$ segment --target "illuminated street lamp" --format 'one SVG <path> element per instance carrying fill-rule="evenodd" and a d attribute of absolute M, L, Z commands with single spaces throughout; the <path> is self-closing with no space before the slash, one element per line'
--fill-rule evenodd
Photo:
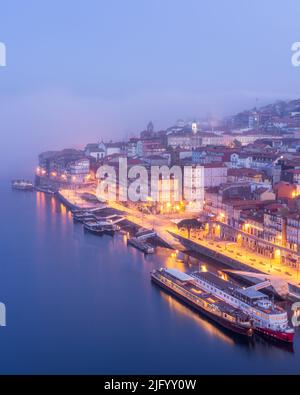
<path fill-rule="evenodd" d="M 275 260 L 278 262 L 280 262 L 281 254 L 281 250 L 277 248 L 275 251 L 274 256 L 275 254 Z M 272 268 L 272 265 L 269 266 Z"/>
<path fill-rule="evenodd" d="M 275 252 L 275 256 L 276 258 L 280 258 L 281 254 L 281 253 L 280 249 L 276 249 Z"/>
<path fill-rule="evenodd" d="M 278 235 L 277 234 L 278 244 L 282 244 L 282 235 Z"/>
<path fill-rule="evenodd" d="M 219 213 L 220 220 L 223 221 L 224 221 L 225 217 L 225 215 L 222 211 L 221 213 Z"/>
<path fill-rule="evenodd" d="M 245 231 L 248 231 L 250 224 L 246 223 L 244 225 Z"/>

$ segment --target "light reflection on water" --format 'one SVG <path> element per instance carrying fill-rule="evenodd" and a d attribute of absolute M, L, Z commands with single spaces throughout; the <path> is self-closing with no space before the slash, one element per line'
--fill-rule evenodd
<path fill-rule="evenodd" d="M 214 337 L 214 336 L 230 345 L 234 345 L 234 341 L 233 338 L 226 334 L 214 324 L 205 319 L 203 319 L 200 315 L 193 311 L 182 303 L 174 298 L 173 296 L 167 294 L 162 291 L 161 294 L 162 298 L 168 302 L 169 308 L 177 314 L 180 314 L 189 318 L 192 320 L 203 329 L 211 336 Z"/>
<path fill-rule="evenodd" d="M 40 192 L 31 194 L 14 193 L 0 189 L 4 204 L 1 213 L 3 228 L 0 240 L 1 257 L 0 272 L 0 300 L 7 302 L 10 321 L 6 331 L 0 331 L 0 344 L 4 362 L 0 364 L 0 372 L 81 373 L 166 373 L 261 373 L 300 372 L 298 357 L 298 332 L 296 338 L 295 355 L 259 338 L 245 345 L 236 338 L 161 290 L 150 282 L 150 271 L 163 266 L 191 272 L 206 264 L 207 270 L 218 271 L 223 267 L 204 259 L 197 259 L 181 253 L 174 257 L 171 250 L 158 248 L 156 254 L 145 256 L 139 251 L 127 245 L 124 235 L 98 237 L 84 232 L 81 224 L 74 224 L 70 212 L 51 196 Z M 174 351 L 183 338 L 184 346 L 179 353 Z M 142 349 L 145 356 L 141 361 L 140 354 Z M 161 344 L 166 352 L 161 354 Z"/>

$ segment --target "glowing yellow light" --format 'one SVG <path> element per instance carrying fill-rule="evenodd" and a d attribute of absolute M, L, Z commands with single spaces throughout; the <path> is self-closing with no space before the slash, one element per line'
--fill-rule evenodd
<path fill-rule="evenodd" d="M 54 170 L 52 173 L 51 171 L 51 176 L 54 177 L 58 176 L 57 175 L 57 174 Z"/>
<path fill-rule="evenodd" d="M 280 257 L 281 256 L 281 252 L 280 249 L 276 249 L 275 251 L 275 255 L 276 257 Z"/>
<path fill-rule="evenodd" d="M 194 293 L 201 294 L 202 292 L 202 291 L 198 289 L 193 288 L 191 289 Z"/>
<path fill-rule="evenodd" d="M 206 265 L 201 265 L 201 271 L 203 272 L 207 272 L 207 268 Z"/>
<path fill-rule="evenodd" d="M 219 273 L 221 278 L 226 281 L 228 281 L 228 275 L 227 277 L 226 273 L 220 271 Z"/>

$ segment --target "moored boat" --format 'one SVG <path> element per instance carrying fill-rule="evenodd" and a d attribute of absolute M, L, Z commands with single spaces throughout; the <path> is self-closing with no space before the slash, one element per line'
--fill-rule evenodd
<path fill-rule="evenodd" d="M 106 226 L 102 226 L 103 231 L 105 234 L 110 236 L 114 236 L 115 232 L 115 229 L 111 228 L 113 227 Z"/>
<path fill-rule="evenodd" d="M 249 315 L 244 313 L 241 309 L 235 308 L 199 286 L 194 278 L 176 269 L 168 269 L 162 268 L 158 270 L 154 270 L 151 274 L 152 281 L 198 311 L 225 328 L 239 334 L 250 337 L 253 333 L 251 322 Z"/>
<path fill-rule="evenodd" d="M 149 244 L 142 240 L 139 240 L 135 237 L 131 237 L 131 238 L 127 240 L 127 243 L 138 249 L 146 254 L 152 254 L 155 252 L 153 247 Z"/>
<path fill-rule="evenodd" d="M 23 180 L 13 180 L 11 184 L 13 189 L 25 191 L 32 191 L 34 188 L 33 183 L 29 181 Z"/>
<path fill-rule="evenodd" d="M 84 223 L 84 230 L 98 236 L 102 236 L 104 232 L 103 228 L 99 226 L 100 225 L 96 222 L 92 222 L 94 223 Z"/>
<path fill-rule="evenodd" d="M 275 303 L 266 295 L 255 288 L 259 288 L 260 284 L 255 285 L 247 288 L 242 288 L 231 282 L 225 280 L 210 272 L 194 272 L 191 275 L 203 289 L 210 292 L 227 303 L 242 310 L 251 317 L 255 332 L 271 339 L 285 342 L 292 343 L 294 338 L 294 329 L 289 326 L 287 312 Z"/>
<path fill-rule="evenodd" d="M 88 221 L 95 220 L 95 216 L 94 215 L 89 213 L 90 212 L 85 212 L 83 213 L 77 213 L 79 214 L 74 213 L 73 215 L 73 219 L 75 222 L 79 222 L 83 223 Z"/>

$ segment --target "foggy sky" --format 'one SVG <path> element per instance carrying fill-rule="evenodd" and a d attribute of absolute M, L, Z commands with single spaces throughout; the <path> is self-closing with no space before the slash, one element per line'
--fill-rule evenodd
<path fill-rule="evenodd" d="M 257 97 L 260 105 L 279 99 L 300 98 L 300 69 L 291 66 L 291 44 L 300 40 L 300 0 L 275 1 L 271 0 L 52 0 L 0 0 L 0 42 L 4 42 L 7 48 L 7 68 L 0 67 L 0 127 L 1 135 L 0 178 L 7 174 L 8 167 L 14 177 L 27 175 L 35 165 L 37 154 L 42 150 L 76 147 L 102 139 L 123 139 L 138 134 L 151 119 L 157 130 L 169 126 L 179 118 L 201 117 L 210 114 L 222 116 L 253 107 Z"/>

